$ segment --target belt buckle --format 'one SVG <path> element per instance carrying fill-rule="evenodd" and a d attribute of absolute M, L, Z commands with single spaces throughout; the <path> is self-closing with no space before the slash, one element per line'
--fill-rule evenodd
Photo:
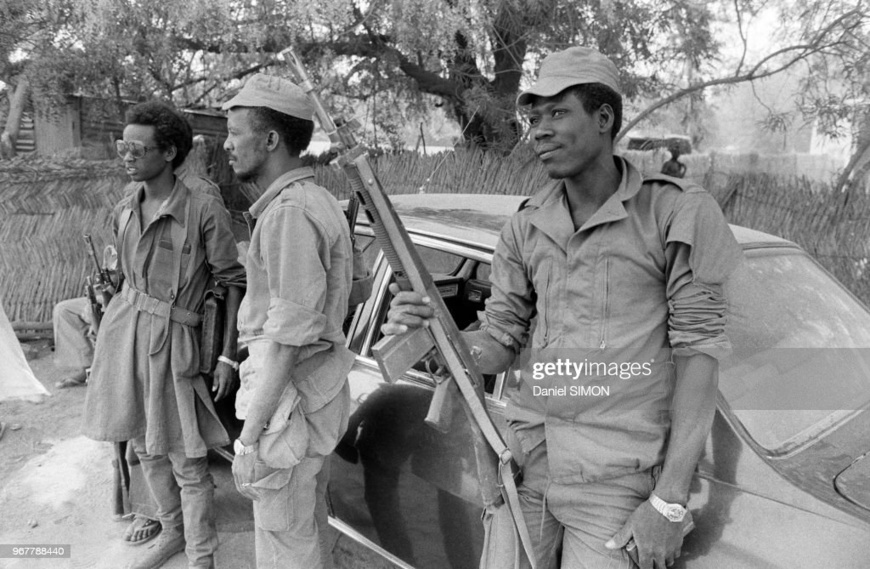
<path fill-rule="evenodd" d="M 144 311 L 146 308 L 145 303 L 148 297 L 139 291 L 134 291 L 134 300 L 133 305 L 140 311 Z"/>
<path fill-rule="evenodd" d="M 158 304 L 159 301 L 156 297 L 148 296 L 146 302 L 146 311 L 152 314 L 157 314 Z"/>

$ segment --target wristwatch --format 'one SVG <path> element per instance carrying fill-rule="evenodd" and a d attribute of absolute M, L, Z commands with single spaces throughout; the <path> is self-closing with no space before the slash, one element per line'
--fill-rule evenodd
<path fill-rule="evenodd" d="M 685 516 L 687 511 L 685 507 L 679 504 L 666 502 L 654 494 L 650 494 L 649 501 L 654 508 L 671 522 L 682 522 Z"/>
<path fill-rule="evenodd" d="M 250 454 L 257 451 L 258 445 L 256 442 L 249 446 L 245 446 L 243 442 L 239 439 L 235 439 L 233 448 L 236 455 L 245 455 Z"/>

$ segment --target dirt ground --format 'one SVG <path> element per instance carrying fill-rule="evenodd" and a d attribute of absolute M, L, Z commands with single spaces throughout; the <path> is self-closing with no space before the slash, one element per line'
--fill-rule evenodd
<path fill-rule="evenodd" d="M 62 374 L 53 364 L 51 342 L 42 340 L 22 344 L 35 375 L 52 394 L 42 402 L 0 402 L 0 420 L 8 424 L 0 443 L 0 544 L 63 545 L 69 548 L 70 557 L 65 559 L 18 559 L 0 558 L 0 569 L 59 568 L 119 569 L 134 559 L 140 549 L 126 544 L 121 537 L 128 522 L 114 520 L 111 514 L 111 445 L 90 440 L 79 433 L 86 387 L 59 390 L 53 386 Z M 215 498 L 220 547 L 215 559 L 219 569 L 254 569 L 253 518 L 250 505 L 234 488 L 228 463 L 216 456 L 211 462 L 217 488 Z M 335 542 L 334 557 L 336 569 L 390 569 L 394 566 L 330 528 Z M 185 556 L 179 553 L 163 566 L 167 569 L 181 569 L 187 566 Z"/>

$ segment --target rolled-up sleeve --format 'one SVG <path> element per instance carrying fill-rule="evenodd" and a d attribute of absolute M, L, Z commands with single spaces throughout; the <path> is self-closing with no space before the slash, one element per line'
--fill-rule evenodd
<path fill-rule="evenodd" d="M 669 310 L 668 327 L 669 341 L 675 355 L 682 356 L 704 353 L 718 359 L 727 356 L 731 349 L 731 344 L 725 332 L 728 304 L 723 285 L 742 259 L 742 252 L 715 201 L 707 192 L 698 191 L 685 194 L 674 214 L 666 239 L 667 277 L 667 294 Z"/>
<path fill-rule="evenodd" d="M 280 344 L 295 346 L 304 346 L 314 343 L 325 335 L 328 323 L 324 311 L 327 295 L 327 273 L 330 261 L 330 237 L 325 225 L 316 220 L 310 213 L 294 205 L 280 205 L 259 221 L 262 225 L 261 252 L 264 263 L 267 267 L 268 285 L 271 298 L 263 328 L 264 336 Z M 292 243 L 293 255 L 287 255 L 287 245 Z"/>
<path fill-rule="evenodd" d="M 202 239 L 206 250 L 206 259 L 215 280 L 220 284 L 224 286 L 246 287 L 246 274 L 244 268 L 238 259 L 238 251 L 232 231 L 232 222 L 228 212 L 217 199 L 210 199 L 204 214 Z"/>
<path fill-rule="evenodd" d="M 494 253 L 491 276 L 491 297 L 487 300 L 485 312 L 478 314 L 482 324 L 481 329 L 486 331 L 497 341 L 516 352 L 520 351 L 527 343 L 530 323 L 535 314 L 536 297 L 533 286 L 527 275 L 518 246 L 517 232 L 521 231 L 520 221 L 516 215 L 503 229 Z"/>

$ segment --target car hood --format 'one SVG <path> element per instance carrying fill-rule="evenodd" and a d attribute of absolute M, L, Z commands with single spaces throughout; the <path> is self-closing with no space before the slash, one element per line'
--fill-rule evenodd
<path fill-rule="evenodd" d="M 830 505 L 859 519 L 870 524 L 870 486 L 859 478 L 870 473 L 870 460 L 863 460 L 870 452 L 866 433 L 870 431 L 870 412 L 862 410 L 817 439 L 813 443 L 797 452 L 778 457 L 769 457 L 765 459 L 776 471 L 800 489 Z M 853 472 L 848 472 L 853 468 L 857 469 Z"/>
<path fill-rule="evenodd" d="M 834 481 L 835 487 L 838 493 L 851 502 L 870 511 L 870 460 L 865 454 L 850 465 L 850 466 L 837 475 Z"/>

